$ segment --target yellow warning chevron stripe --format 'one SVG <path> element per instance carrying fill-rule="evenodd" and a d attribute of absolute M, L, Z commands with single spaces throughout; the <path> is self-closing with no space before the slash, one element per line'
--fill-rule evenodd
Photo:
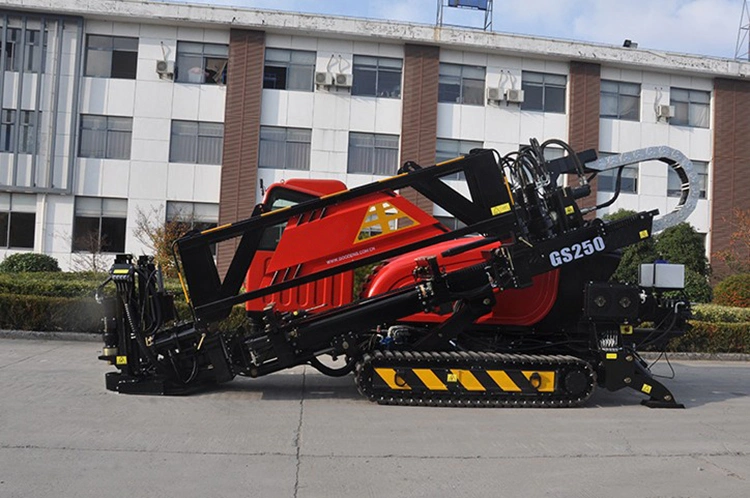
<path fill-rule="evenodd" d="M 375 372 L 382 378 L 391 389 L 396 390 L 410 390 L 411 388 L 405 381 L 403 378 L 396 374 L 395 369 L 385 368 L 375 368 Z"/>
<path fill-rule="evenodd" d="M 463 387 L 469 391 L 485 391 L 485 388 L 469 370 L 451 369 L 451 372 L 456 376 L 458 380 L 463 386 Z"/>
<path fill-rule="evenodd" d="M 555 376 L 554 372 L 546 371 L 522 371 L 523 375 L 531 382 L 531 378 L 533 374 L 538 374 L 541 382 L 539 386 L 534 386 L 538 392 L 554 392 Z"/>
<path fill-rule="evenodd" d="M 497 370 L 488 370 L 487 373 L 503 391 L 510 392 L 520 392 L 521 390 L 515 383 L 508 375 L 505 371 Z"/>
<path fill-rule="evenodd" d="M 438 391 L 446 391 L 448 390 L 447 386 L 443 383 L 433 371 L 429 369 L 413 369 L 413 372 L 418 376 L 420 380 L 429 390 Z"/>

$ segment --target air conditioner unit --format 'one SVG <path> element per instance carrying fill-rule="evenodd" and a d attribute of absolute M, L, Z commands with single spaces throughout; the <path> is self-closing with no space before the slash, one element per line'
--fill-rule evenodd
<path fill-rule="evenodd" d="M 339 73 L 335 75 L 335 85 L 338 87 L 351 87 L 353 82 L 353 74 L 347 74 Z"/>
<path fill-rule="evenodd" d="M 161 76 L 165 76 L 170 77 L 174 75 L 174 61 L 160 60 L 156 64 L 156 72 Z"/>
<path fill-rule="evenodd" d="M 670 105 L 657 105 L 656 112 L 657 118 L 669 118 L 674 117 L 675 113 L 675 107 Z"/>
<path fill-rule="evenodd" d="M 329 86 L 333 85 L 333 74 L 329 72 L 315 72 L 315 81 L 316 85 L 323 86 Z"/>
<path fill-rule="evenodd" d="M 511 103 L 520 103 L 524 102 L 524 91 L 521 89 L 507 89 L 505 96 L 507 101 Z"/>
<path fill-rule="evenodd" d="M 487 100 L 493 102 L 497 102 L 503 100 L 503 92 L 500 88 L 492 87 L 487 87 Z"/>

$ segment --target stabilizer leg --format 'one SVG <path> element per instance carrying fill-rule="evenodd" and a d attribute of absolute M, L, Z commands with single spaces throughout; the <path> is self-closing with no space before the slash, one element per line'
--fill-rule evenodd
<path fill-rule="evenodd" d="M 604 374 L 599 376 L 603 381 L 604 387 L 611 391 L 615 391 L 627 387 L 631 388 L 639 392 L 649 395 L 649 400 L 643 400 L 642 404 L 651 408 L 684 408 L 684 405 L 676 402 L 672 393 L 662 383 L 655 379 L 641 359 L 629 348 L 622 348 L 617 352 L 604 352 L 602 364 Z"/>

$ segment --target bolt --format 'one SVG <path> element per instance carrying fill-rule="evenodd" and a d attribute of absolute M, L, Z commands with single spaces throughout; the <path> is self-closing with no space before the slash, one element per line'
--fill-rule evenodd
<path fill-rule="evenodd" d="M 626 384 L 630 384 L 631 382 L 632 381 L 630 377 L 626 377 L 625 379 L 624 377 L 624 381 Z"/>
<path fill-rule="evenodd" d="M 342 344 L 343 349 L 349 349 L 349 347 L 350 347 L 348 342 L 346 341 L 345 340 Z"/>
<path fill-rule="evenodd" d="M 486 298 L 483 300 L 483 304 L 486 305 L 490 305 L 491 301 L 489 298 Z"/>
<path fill-rule="evenodd" d="M 664 400 L 666 401 L 670 401 L 672 400 L 672 396 L 668 394 L 664 396 Z"/>
<path fill-rule="evenodd" d="M 627 362 L 632 362 L 633 360 L 633 356 L 631 355 L 627 355 L 625 359 L 626 359 Z"/>

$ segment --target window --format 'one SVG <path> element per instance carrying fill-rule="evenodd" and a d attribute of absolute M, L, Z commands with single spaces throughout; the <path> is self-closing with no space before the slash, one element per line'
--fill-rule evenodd
<path fill-rule="evenodd" d="M 674 106 L 675 110 L 675 115 L 669 120 L 670 124 L 704 128 L 709 128 L 709 122 L 710 92 L 706 91 L 670 88 L 670 105 Z"/>
<path fill-rule="evenodd" d="M 85 76 L 130 79 L 136 79 L 138 53 L 138 39 L 136 38 L 95 35 L 87 35 Z"/>
<path fill-rule="evenodd" d="M 81 130 L 79 150 L 79 157 L 115 159 L 130 159 L 132 130 L 132 118 L 126 117 L 100 116 L 94 115 L 81 115 Z"/>
<path fill-rule="evenodd" d="M 524 71 L 522 74 L 522 88 L 524 92 L 524 101 L 521 105 L 521 110 L 527 110 L 560 113 L 565 113 L 566 76 L 561 75 L 531 72 Z"/>
<path fill-rule="evenodd" d="M 0 113 L 0 152 L 16 152 L 16 139 L 20 138 L 20 144 L 17 152 L 30 154 L 36 151 L 35 133 L 36 123 L 36 111 L 21 110 L 20 121 L 20 137 L 16 136 L 16 117 L 17 111 L 12 109 L 3 109 Z"/>
<path fill-rule="evenodd" d="M 209 44 L 189 42 L 177 42 L 176 78 L 177 82 L 209 84 L 225 84 L 228 55 L 228 45 L 220 44 Z"/>
<path fill-rule="evenodd" d="M 127 211 L 127 200 L 119 199 L 84 197 L 77 197 L 75 201 L 75 215 L 73 231 L 73 250 L 87 252 L 123 252 L 125 248 L 125 242 Z"/>
<path fill-rule="evenodd" d="M 27 194 L 18 194 L 0 193 L 0 248 L 19 248 L 32 249 L 34 245 L 35 229 L 35 224 L 36 196 Z"/>
<path fill-rule="evenodd" d="M 454 217 L 450 216 L 434 216 L 435 219 L 448 228 L 453 231 L 467 226 L 464 223 Z"/>
<path fill-rule="evenodd" d="M 316 53 L 311 51 L 287 50 L 283 49 L 267 48 L 265 52 L 265 59 L 263 88 L 270 89 L 312 91 Z"/>
<path fill-rule="evenodd" d="M 349 138 L 347 173 L 358 173 L 378 175 L 394 175 L 398 168 L 399 136 L 367 133 L 350 132 Z"/>
<path fill-rule="evenodd" d="M 638 165 L 628 165 L 623 168 L 621 179 L 621 193 L 625 193 L 638 194 Z M 616 168 L 611 170 L 605 171 L 597 174 L 596 178 L 598 179 L 597 188 L 598 192 L 615 192 L 617 179 L 618 169 Z M 610 154 L 600 152 L 599 157 L 605 157 Z"/>
<path fill-rule="evenodd" d="M 311 130 L 305 129 L 261 126 L 260 133 L 259 156 L 259 167 L 266 168 L 297 170 L 310 170 Z"/>
<path fill-rule="evenodd" d="M 638 121 L 640 118 L 640 95 L 641 89 L 640 84 L 601 80 L 600 117 L 617 119 Z"/>
<path fill-rule="evenodd" d="M 703 161 L 692 161 L 694 167 L 698 177 L 699 199 L 706 199 L 707 195 L 708 163 Z M 668 169 L 668 180 L 667 195 L 671 197 L 679 197 L 681 194 L 682 183 L 677 173 L 670 167 Z"/>
<path fill-rule="evenodd" d="M 266 201 L 266 205 L 271 211 L 296 205 L 315 198 L 315 196 L 288 189 L 282 186 L 275 186 L 269 193 Z M 258 246 L 258 250 L 268 251 L 272 251 L 276 249 L 287 223 L 287 221 L 265 228 Z"/>
<path fill-rule="evenodd" d="M 183 202 L 177 202 L 167 201 L 167 221 L 179 224 L 180 231 L 184 233 L 194 230 L 202 231 L 214 228 L 218 225 L 219 208 L 219 204 Z M 211 244 L 211 251 L 214 256 L 216 255 L 216 244 Z"/>
<path fill-rule="evenodd" d="M 6 71 L 12 71 L 17 72 L 22 69 L 26 72 L 33 72 L 37 73 L 42 72 L 41 61 L 42 57 L 41 36 L 40 31 L 27 29 L 25 35 L 25 46 L 24 63 L 22 66 L 20 59 L 22 28 L 7 28 L 4 50 L 5 66 Z"/>
<path fill-rule="evenodd" d="M 444 139 L 438 138 L 436 149 L 436 164 L 459 156 L 468 154 L 473 149 L 483 147 L 483 142 L 449 139 Z M 465 180 L 465 176 L 463 172 L 458 172 L 454 174 L 441 177 L 442 180 Z"/>
<path fill-rule="evenodd" d="M 353 59 L 353 80 L 352 95 L 359 96 L 367 96 L 391 98 L 401 98 L 401 80 L 403 61 L 399 59 L 355 55 Z"/>
<path fill-rule="evenodd" d="M 200 122 L 173 120 L 171 126 L 170 155 L 170 162 L 176 162 L 198 164 L 222 164 L 222 158 L 224 127 L 223 123 Z"/>
<path fill-rule="evenodd" d="M 445 63 L 440 63 L 439 68 L 439 78 L 438 101 L 470 105 L 484 105 L 485 67 L 461 65 Z"/>

